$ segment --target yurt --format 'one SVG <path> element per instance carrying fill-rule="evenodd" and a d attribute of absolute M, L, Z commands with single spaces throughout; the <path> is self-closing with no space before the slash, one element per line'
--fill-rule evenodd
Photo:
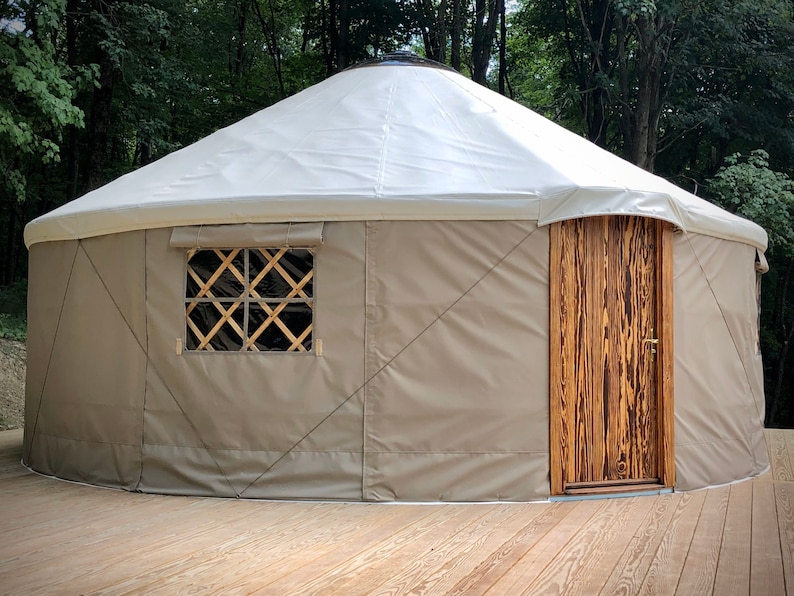
<path fill-rule="evenodd" d="M 538 115 L 438 64 L 398 54 L 349 69 L 32 221 L 25 230 L 30 254 L 28 355 L 24 463 L 37 472 L 71 480 L 141 492 L 252 498 L 372 501 L 519 501 L 702 488 L 757 476 L 768 467 L 763 431 L 764 403 L 758 336 L 758 278 L 765 269 L 765 231 L 613 155 Z"/>

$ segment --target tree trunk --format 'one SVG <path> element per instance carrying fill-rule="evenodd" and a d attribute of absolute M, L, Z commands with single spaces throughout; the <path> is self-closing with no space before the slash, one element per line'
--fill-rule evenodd
<path fill-rule="evenodd" d="M 308 47 L 310 39 L 310 31 L 312 23 L 312 13 L 311 9 L 307 7 L 302 27 L 302 37 L 300 53 L 302 54 L 306 54 Z"/>
<path fill-rule="evenodd" d="M 474 27 L 472 42 L 472 55 L 473 67 L 472 80 L 483 85 L 487 85 L 487 75 L 491 52 L 496 32 L 496 26 L 498 19 L 498 0 L 483 0 L 476 0 L 475 4 Z"/>
<path fill-rule="evenodd" d="M 88 161 L 86 171 L 86 178 L 85 191 L 92 190 L 100 186 L 104 183 L 103 171 L 106 159 L 108 144 L 108 132 L 111 116 L 111 108 L 115 70 L 113 62 L 108 53 L 97 43 L 96 51 L 99 68 L 99 86 L 94 91 L 87 131 L 88 147 Z"/>
<path fill-rule="evenodd" d="M 3 252 L 5 253 L 0 264 L 0 285 L 7 285 L 13 283 L 16 279 L 17 263 L 19 259 L 19 251 L 22 244 L 21 233 L 23 225 L 18 215 L 18 205 L 11 201 L 7 202 L 7 212 L 6 245 Z"/>
<path fill-rule="evenodd" d="M 417 0 L 416 4 L 416 8 L 422 16 L 421 29 L 426 58 L 444 63 L 446 60 L 446 45 L 447 41 L 446 20 L 447 0 L 440 0 L 437 10 L 434 8 L 432 0 Z"/>
<path fill-rule="evenodd" d="M 152 162 L 151 155 L 151 146 L 149 142 L 145 141 L 141 141 L 139 144 L 139 152 L 140 166 L 142 167 L 147 165 Z"/>
<path fill-rule="evenodd" d="M 447 37 L 446 21 L 447 7 L 447 0 L 440 0 L 436 20 L 436 41 L 438 49 L 436 60 L 442 63 L 446 63 Z"/>
<path fill-rule="evenodd" d="M 626 19 L 622 22 L 620 34 L 622 41 L 620 66 L 621 70 L 621 95 L 622 99 L 620 127 L 626 159 L 653 173 L 658 150 L 659 123 L 665 98 L 662 83 L 672 43 L 674 23 L 658 13 L 655 17 L 638 19 L 633 25 L 636 47 L 632 52 L 638 74 L 637 83 L 628 81 L 626 73 L 629 67 L 625 39 L 627 35 Z"/>
<path fill-rule="evenodd" d="M 78 195 L 79 159 L 79 134 L 76 126 L 70 125 L 67 130 L 65 151 L 67 176 L 66 185 L 66 200 L 72 200 Z M 72 68 L 77 67 L 77 52 L 76 48 L 77 38 L 77 18 L 78 4 L 77 0 L 68 0 L 65 17 L 66 29 L 66 40 L 67 64 Z"/>
<path fill-rule="evenodd" d="M 783 391 L 785 384 L 785 374 L 787 370 L 786 366 L 791 342 L 794 337 L 794 323 L 792 323 L 782 343 L 779 358 L 776 369 L 775 385 L 772 394 L 771 403 L 768 408 L 765 424 L 767 426 L 777 426 L 779 414 L 782 404 L 784 398 Z"/>
<path fill-rule="evenodd" d="M 507 74 L 506 49 L 506 38 L 507 34 L 505 0 L 498 0 L 498 7 L 500 23 L 499 60 L 498 85 L 498 90 L 500 94 L 505 95 L 505 86 Z"/>
<path fill-rule="evenodd" d="M 245 39 L 248 7 L 246 0 L 242 0 L 235 4 L 235 10 L 237 26 L 236 45 L 234 52 L 234 60 L 230 65 L 230 70 L 236 77 L 240 77 L 243 71 L 243 67 L 245 58 Z"/>
<path fill-rule="evenodd" d="M 282 53 L 278 38 L 276 34 L 276 23 L 275 12 L 272 0 L 268 0 L 269 10 L 269 20 L 265 18 L 261 11 L 258 0 L 253 0 L 253 5 L 255 14 L 260 24 L 262 32 L 266 40 L 267 51 L 271 61 L 279 88 L 280 97 L 283 99 L 287 96 L 283 78 L 283 73 L 281 57 Z"/>
<path fill-rule="evenodd" d="M 461 51 L 462 29 L 461 9 L 460 0 L 453 0 L 453 13 L 452 24 L 451 47 L 451 65 L 453 69 L 460 71 L 461 65 Z"/>
<path fill-rule="evenodd" d="M 658 31 L 665 26 L 660 16 L 656 20 L 644 19 L 640 21 L 638 37 L 639 44 L 638 53 L 638 64 L 639 76 L 634 120 L 635 124 L 631 143 L 626 145 L 629 151 L 627 157 L 633 163 L 649 171 L 653 171 L 656 157 L 659 119 L 661 108 L 662 51 L 657 44 Z"/>
<path fill-rule="evenodd" d="M 579 8 L 580 16 L 590 47 L 589 61 L 584 86 L 580 88 L 583 98 L 583 111 L 585 115 L 588 139 L 602 147 L 607 147 L 607 133 L 610 121 L 610 99 L 608 90 L 604 87 L 604 80 L 610 76 L 613 67 L 612 46 L 611 40 L 614 27 L 614 9 L 610 0 L 595 0 L 586 11 L 581 2 L 577 3 Z"/>
<path fill-rule="evenodd" d="M 348 0 L 338 0 L 339 4 L 338 19 L 339 28 L 337 37 L 338 43 L 336 54 L 337 54 L 337 72 L 340 72 L 348 66 L 349 52 L 348 46 L 350 21 L 349 8 L 349 4 Z"/>
<path fill-rule="evenodd" d="M 326 76 L 329 77 L 334 73 L 334 49 L 336 46 L 335 15 L 334 0 L 329 0 L 326 4 L 326 0 L 321 0 L 320 5 L 321 31 L 321 41 L 322 51 L 326 69 Z"/>

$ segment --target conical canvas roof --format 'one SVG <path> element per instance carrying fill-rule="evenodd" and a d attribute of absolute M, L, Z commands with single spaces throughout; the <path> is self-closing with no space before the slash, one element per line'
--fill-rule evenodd
<path fill-rule="evenodd" d="M 764 231 L 755 224 L 731 214 L 615 156 L 520 105 L 448 69 L 392 59 L 347 70 L 102 187 L 31 222 L 24 231 L 27 244 L 100 235 L 138 229 L 182 225 L 285 221 L 416 220 L 538 220 L 540 224 L 576 217 L 609 214 L 635 214 L 668 220 L 685 230 L 749 243 L 763 250 L 768 240 Z"/>

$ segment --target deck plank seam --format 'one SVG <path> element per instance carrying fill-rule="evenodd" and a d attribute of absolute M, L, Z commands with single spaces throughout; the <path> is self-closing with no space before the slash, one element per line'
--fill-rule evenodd
<path fill-rule="evenodd" d="M 634 539 L 640 540 L 644 537 L 642 534 L 642 528 L 646 527 L 646 522 L 654 517 L 656 513 L 656 507 L 650 507 L 641 521 L 637 528 L 633 533 L 631 539 L 628 540 L 620 556 L 616 558 L 614 565 L 610 568 L 610 572 L 607 580 L 604 585 L 600 587 L 598 594 L 601 596 L 609 583 L 609 578 L 612 578 L 615 572 L 630 548 Z"/>
<path fill-rule="evenodd" d="M 529 591 L 532 586 L 546 571 L 555 561 L 557 555 L 568 547 L 572 540 L 576 538 L 578 532 L 572 532 L 568 539 L 557 548 L 553 556 L 549 557 L 547 561 L 526 588 L 522 592 L 522 594 L 533 594 Z M 607 500 L 603 500 L 599 502 L 598 507 L 593 510 L 587 518 L 580 526 L 584 526 L 590 523 L 596 515 L 602 511 L 606 506 Z M 511 569 L 523 561 L 529 551 L 518 560 L 514 564 Z M 576 503 L 577 506 L 586 501 Z M 547 531 L 544 536 L 549 535 Z M 573 506 L 570 511 L 573 511 Z"/>
<path fill-rule="evenodd" d="M 783 541 L 783 533 L 780 527 L 781 519 L 779 499 L 777 497 L 776 483 L 772 482 L 772 494 L 774 499 L 777 533 L 777 543 L 780 555 L 781 565 L 783 565 L 783 571 L 784 592 L 785 594 L 794 593 L 794 586 L 788 586 L 787 583 L 788 578 L 785 572 Z"/>
<path fill-rule="evenodd" d="M 654 551 L 653 562 L 658 561 L 660 552 L 663 548 L 669 548 L 668 537 L 672 537 L 670 541 L 674 539 L 676 530 L 681 522 L 681 518 L 686 515 L 687 506 L 693 500 L 692 493 L 683 493 L 669 521 L 664 533 L 664 537 L 659 543 Z M 649 575 L 656 570 L 653 563 L 648 567 L 641 583 L 641 590 L 645 587 L 649 580 Z M 699 520 L 705 500 L 704 496 L 697 510 L 697 519 Z M 696 527 L 696 523 L 693 527 L 693 533 L 689 538 L 689 542 L 687 550 L 687 555 L 691 547 L 691 543 Z M 676 588 L 683 570 L 683 564 L 676 579 Z"/>
<path fill-rule="evenodd" d="M 717 558 L 715 562 L 711 585 L 712 585 L 711 594 L 714 596 L 714 592 L 717 574 L 722 556 L 725 537 L 725 529 L 727 521 L 728 512 L 728 508 L 730 501 L 730 496 L 731 490 L 729 490 L 726 499 L 725 511 L 722 516 L 721 531 L 718 551 L 717 552 Z"/>

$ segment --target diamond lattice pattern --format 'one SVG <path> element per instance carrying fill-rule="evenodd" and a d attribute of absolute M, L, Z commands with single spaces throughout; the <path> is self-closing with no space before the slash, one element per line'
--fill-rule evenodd
<path fill-rule="evenodd" d="M 314 307 L 313 290 L 314 255 L 310 248 L 195 249 L 188 252 L 187 264 L 185 309 L 186 313 L 186 349 L 196 351 L 310 351 L 312 346 L 313 311 Z"/>

